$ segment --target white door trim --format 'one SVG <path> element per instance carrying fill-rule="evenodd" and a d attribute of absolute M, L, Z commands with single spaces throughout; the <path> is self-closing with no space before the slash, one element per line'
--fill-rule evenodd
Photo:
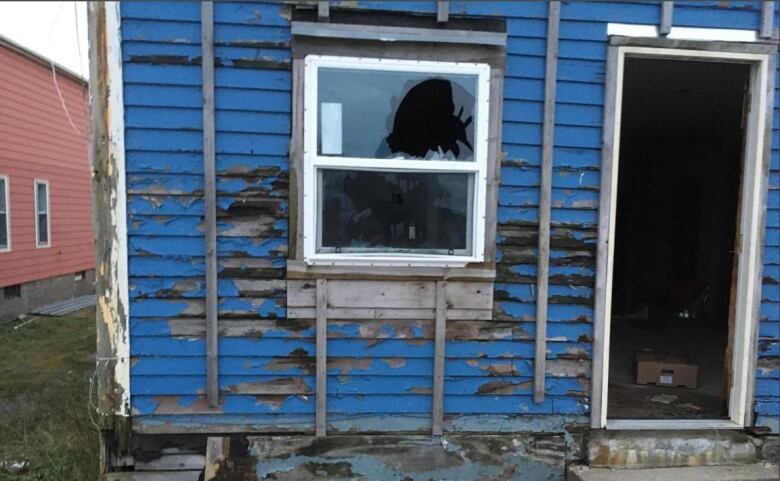
<path fill-rule="evenodd" d="M 773 77 L 769 66 L 775 62 L 770 54 L 669 48 L 622 46 L 610 46 L 609 50 L 606 85 L 597 271 L 594 313 L 594 351 L 591 426 L 595 428 L 636 429 L 665 429 L 738 428 L 752 423 L 752 394 L 755 365 L 756 329 L 760 304 L 760 281 L 766 201 L 766 182 L 769 150 L 768 143 L 771 126 L 771 110 L 767 102 L 773 102 Z M 732 387 L 730 391 L 728 419 L 696 420 L 607 420 L 610 320 L 614 242 L 624 62 L 626 56 L 751 64 L 751 106 L 746 131 L 747 140 L 744 159 L 743 182 L 739 229 L 737 235 L 739 245 L 732 364 Z"/>

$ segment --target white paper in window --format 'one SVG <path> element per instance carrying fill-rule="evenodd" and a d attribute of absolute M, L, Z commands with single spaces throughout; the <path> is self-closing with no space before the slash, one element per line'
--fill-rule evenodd
<path fill-rule="evenodd" d="M 320 109 L 321 123 L 321 154 L 326 155 L 342 155 L 342 103 L 335 103 L 323 102 Z"/>

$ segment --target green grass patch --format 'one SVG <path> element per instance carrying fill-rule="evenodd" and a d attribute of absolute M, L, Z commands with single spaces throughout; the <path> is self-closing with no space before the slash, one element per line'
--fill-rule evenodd
<path fill-rule="evenodd" d="M 20 474 L 10 474 L 0 466 L 0 481 L 61 481 L 94 481 L 98 479 L 98 431 L 92 421 L 92 411 L 89 400 L 90 380 L 95 368 L 95 319 L 93 307 L 65 317 L 38 317 L 24 323 L 16 321 L 16 326 L 7 324 L 0 326 L 0 462 L 25 461 L 30 466 Z"/>

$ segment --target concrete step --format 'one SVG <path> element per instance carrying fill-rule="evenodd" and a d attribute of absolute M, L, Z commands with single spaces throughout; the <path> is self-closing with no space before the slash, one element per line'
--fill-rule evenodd
<path fill-rule="evenodd" d="M 585 466 L 571 466 L 567 471 L 566 481 L 777 481 L 780 477 L 780 468 L 776 465 L 756 463 L 747 465 L 733 466 L 706 466 L 679 468 L 636 469 L 624 469 L 592 468 Z"/>
<path fill-rule="evenodd" d="M 673 467 L 752 464 L 757 462 L 757 442 L 751 435 L 735 430 L 650 431 L 614 431 L 600 430 L 591 432 L 586 449 L 588 465 L 593 468 L 669 468 Z"/>

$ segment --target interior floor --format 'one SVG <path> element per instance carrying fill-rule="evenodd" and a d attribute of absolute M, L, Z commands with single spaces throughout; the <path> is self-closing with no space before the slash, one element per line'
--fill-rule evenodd
<path fill-rule="evenodd" d="M 618 341 L 611 345 L 609 380 L 609 418 L 668 418 L 709 419 L 725 417 L 727 412 L 723 388 L 724 347 L 726 343 L 723 330 L 708 330 L 698 321 L 683 322 L 677 319 L 656 318 L 629 322 L 613 323 L 612 336 Z M 636 384 L 635 353 L 644 351 L 659 352 L 665 354 L 685 353 L 693 363 L 699 366 L 697 385 L 695 389 L 680 387 Z M 695 349 L 691 348 L 691 339 L 696 339 L 697 345 Z"/>
<path fill-rule="evenodd" d="M 743 104 L 750 71 L 745 65 L 646 58 L 627 58 L 625 62 L 614 252 L 609 370 L 608 417 L 638 419 L 691 418 L 721 418 L 727 415 L 729 360 L 727 350 L 730 329 L 732 278 L 743 143 Z M 694 388 L 638 384 L 636 353 L 683 356 L 699 369 Z"/>

